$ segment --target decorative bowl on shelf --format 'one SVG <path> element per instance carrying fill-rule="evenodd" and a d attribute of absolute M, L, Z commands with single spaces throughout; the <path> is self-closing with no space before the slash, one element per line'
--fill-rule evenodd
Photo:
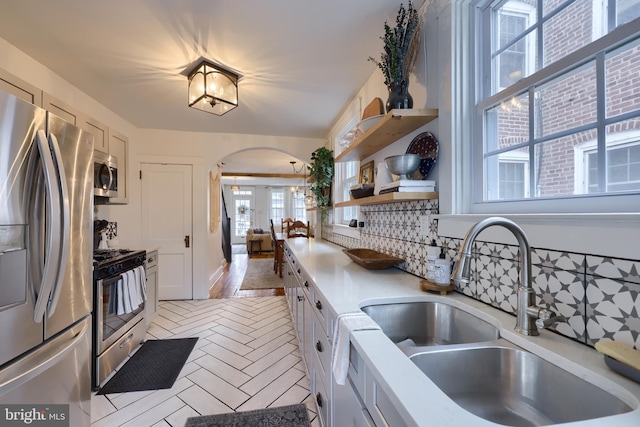
<path fill-rule="evenodd" d="M 399 155 L 392 156 L 385 158 L 385 162 L 390 172 L 394 174 L 399 176 L 399 179 L 409 179 L 408 175 L 413 173 L 419 168 L 421 160 L 420 156 L 416 154 L 405 154 Z"/>
<path fill-rule="evenodd" d="M 388 255 L 387 254 L 370 249 L 364 248 L 355 248 L 353 249 L 343 249 L 343 252 L 357 264 L 367 269 L 376 270 L 389 268 L 396 264 L 404 262 L 403 258 L 396 257 Z"/>
<path fill-rule="evenodd" d="M 350 187 L 350 193 L 352 198 L 357 199 L 365 197 L 373 196 L 374 192 L 374 184 L 358 184 Z"/>
<path fill-rule="evenodd" d="M 363 133 L 367 131 L 374 125 L 382 118 L 384 117 L 384 113 L 380 115 L 373 116 L 362 120 L 358 123 L 357 128 L 359 130 Z"/>

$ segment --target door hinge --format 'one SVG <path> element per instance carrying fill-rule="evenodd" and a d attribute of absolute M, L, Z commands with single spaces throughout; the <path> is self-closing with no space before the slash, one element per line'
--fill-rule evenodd
<path fill-rule="evenodd" d="M 186 235 L 184 239 L 185 247 L 185 248 L 189 248 L 190 246 L 190 237 L 188 234 L 187 237 Z"/>
<path fill-rule="evenodd" d="M 142 177 L 142 172 L 140 169 L 139 174 L 139 178 L 141 181 Z"/>

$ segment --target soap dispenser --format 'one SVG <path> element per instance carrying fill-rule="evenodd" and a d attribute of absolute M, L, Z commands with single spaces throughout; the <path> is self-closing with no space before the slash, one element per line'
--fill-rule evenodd
<path fill-rule="evenodd" d="M 435 262 L 435 283 L 441 286 L 449 286 L 451 282 L 450 275 L 451 277 L 451 263 L 445 258 L 445 254 L 441 253 L 439 258 Z"/>
<path fill-rule="evenodd" d="M 427 248 L 427 280 L 434 282 L 436 277 L 435 274 L 436 261 L 441 253 L 440 248 L 436 244 L 435 238 L 433 239 L 430 244 Z"/>

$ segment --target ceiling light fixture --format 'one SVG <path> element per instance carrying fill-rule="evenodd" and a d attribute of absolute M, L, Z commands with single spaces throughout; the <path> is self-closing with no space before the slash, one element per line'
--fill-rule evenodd
<path fill-rule="evenodd" d="M 237 178 L 234 177 L 234 184 L 230 186 L 230 189 L 233 191 L 239 191 L 240 189 L 240 188 L 237 184 Z"/>
<path fill-rule="evenodd" d="M 239 75 L 225 69 L 208 61 L 204 60 L 188 75 L 189 85 L 188 89 L 189 101 L 189 106 L 203 111 L 221 116 L 231 110 L 238 106 L 238 86 Z"/>

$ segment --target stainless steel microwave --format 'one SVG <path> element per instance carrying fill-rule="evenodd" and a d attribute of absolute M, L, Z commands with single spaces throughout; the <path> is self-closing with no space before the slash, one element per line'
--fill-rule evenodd
<path fill-rule="evenodd" d="M 94 152 L 94 169 L 93 173 L 94 187 L 94 196 L 113 198 L 118 197 L 118 178 L 117 157 L 98 152 Z"/>

